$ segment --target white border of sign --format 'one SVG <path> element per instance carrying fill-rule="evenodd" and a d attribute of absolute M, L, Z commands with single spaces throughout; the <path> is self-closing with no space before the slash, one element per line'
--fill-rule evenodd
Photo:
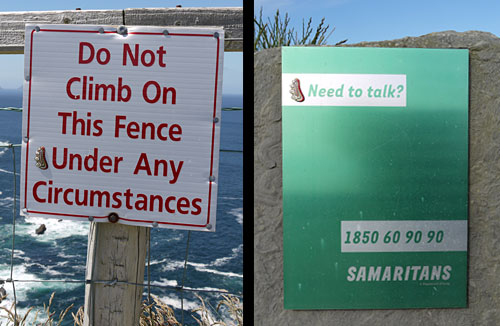
<path fill-rule="evenodd" d="M 212 38 L 216 39 L 214 50 L 216 59 L 214 72 L 213 105 L 210 159 L 210 166 L 207 179 L 201 183 L 207 185 L 207 202 L 206 217 L 201 218 L 200 223 L 188 223 L 180 221 L 178 217 L 165 221 L 165 217 L 157 219 L 149 217 L 143 218 L 124 215 L 119 217 L 119 223 L 135 225 L 206 231 L 215 231 L 217 199 L 220 122 L 220 113 L 221 101 L 223 49 L 224 31 L 220 27 L 201 28 L 179 27 L 159 27 L 127 26 L 127 35 L 140 35 L 144 37 L 173 37 L 190 39 L 197 38 Z M 42 210 L 30 207 L 29 190 L 28 184 L 31 180 L 28 176 L 30 170 L 35 169 L 35 163 L 32 159 L 39 144 L 29 145 L 32 141 L 31 115 L 34 108 L 32 104 L 33 78 L 33 59 L 36 49 L 37 41 L 36 34 L 41 32 L 52 33 L 72 33 L 76 35 L 84 35 L 89 33 L 112 34 L 117 34 L 117 28 L 112 26 L 92 25 L 70 25 L 26 24 L 25 54 L 25 80 L 23 102 L 24 109 L 23 116 L 23 130 L 21 188 L 21 214 L 25 216 L 36 216 L 77 220 L 93 220 L 97 222 L 107 222 L 109 215 L 90 215 L 54 210 Z M 168 30 L 168 35 L 163 31 Z M 113 209 L 108 209 L 111 214 Z"/>

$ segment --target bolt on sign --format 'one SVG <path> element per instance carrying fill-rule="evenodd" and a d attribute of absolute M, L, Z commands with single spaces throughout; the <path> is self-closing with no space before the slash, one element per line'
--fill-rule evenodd
<path fill-rule="evenodd" d="M 285 309 L 368 309 L 465 307 L 467 303 L 468 140 L 468 50 L 305 47 L 284 47 L 282 51 L 282 90 L 284 274 Z"/>
<path fill-rule="evenodd" d="M 23 215 L 103 222 L 110 221 L 133 225 L 208 231 L 215 231 L 216 218 L 224 32 L 222 28 L 161 27 L 70 25 L 40 25 L 26 24 L 22 164 L 21 187 L 21 210 Z"/>

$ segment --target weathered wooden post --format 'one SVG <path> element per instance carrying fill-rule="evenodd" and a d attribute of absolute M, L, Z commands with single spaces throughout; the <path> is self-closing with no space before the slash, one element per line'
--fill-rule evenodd
<path fill-rule="evenodd" d="M 84 325 L 137 325 L 139 321 L 143 289 L 141 285 L 144 281 L 145 258 L 149 236 L 149 228 L 141 226 L 131 226 L 118 223 L 110 213 L 110 223 L 92 222 L 90 228 L 86 275 Z M 167 8 L 161 9 L 89 10 L 34 12 L 14 12 L 0 13 L 0 21 L 6 22 L 0 28 L 0 54 L 24 52 L 24 35 L 26 23 L 88 24 L 140 26 L 224 26 L 224 51 L 242 51 L 242 8 Z M 32 192 L 51 186 L 53 177 L 50 165 L 47 172 L 31 171 L 32 179 L 34 174 L 39 178 L 47 178 L 48 181 L 40 181 L 34 186 L 29 186 L 28 169 L 27 165 L 32 163 L 31 151 L 45 149 L 36 143 L 42 143 L 44 135 L 31 136 L 28 122 L 27 134 L 23 135 L 25 142 L 23 146 L 23 164 L 27 167 L 23 177 L 22 214 L 52 217 L 69 216 L 73 218 L 105 219 L 106 216 L 86 216 L 79 213 L 63 212 L 55 213 L 51 207 L 35 210 L 31 206 Z M 213 98 L 214 116 L 210 120 L 212 135 L 212 157 L 210 165 L 210 172 L 207 176 L 206 184 L 217 182 L 212 173 L 212 165 L 214 149 L 213 143 L 215 126 L 220 120 L 215 115 L 215 98 L 220 95 L 216 90 Z M 170 211 L 174 205 L 179 213 L 187 212 L 188 203 L 186 197 L 180 197 L 178 203 L 171 206 L 167 196 L 165 210 Z M 29 91 L 30 96 L 25 95 L 25 105 L 31 98 L 31 63 L 25 85 L 25 91 Z M 190 203 L 192 212 L 199 214 L 200 202 L 195 199 Z M 101 190 L 96 190 L 99 206 L 108 199 Z M 205 224 L 196 225 L 208 230 L 212 228 L 209 212 Z M 216 206 L 216 200 L 208 194 L 208 211 Z M 41 202 L 39 197 L 48 195 L 42 191 L 36 195 L 35 201 L 46 203 L 52 200 L 44 198 Z M 71 191 L 64 191 L 64 202 L 69 202 Z M 144 65 L 148 66 L 151 58 L 147 57 L 141 59 Z M 69 98 L 76 99 L 71 93 L 71 87 L 67 86 L 67 90 Z M 158 226 L 154 219 L 145 223 L 151 226 Z M 40 32 L 39 26 L 34 26 L 32 33 Z M 215 74 L 215 85 L 222 85 Z M 146 168 L 141 163 L 137 163 L 139 170 Z M 217 39 L 219 34 L 215 32 L 211 37 Z M 158 55 L 163 54 L 162 49 L 158 49 Z M 109 166 L 104 163 L 104 173 Z M 169 36 L 168 29 L 162 34 Z M 107 56 L 102 56 L 100 60 L 105 61 Z M 104 34 L 104 29 L 100 28 L 99 33 Z M 23 124 L 27 119 L 23 113 Z M 129 217 L 128 222 L 133 221 L 133 217 Z M 49 31 L 50 27 L 45 27 L 45 31 Z M 50 199 L 52 190 L 48 190 Z M 113 195 L 122 194 L 116 191 Z M 35 50 L 29 51 L 31 61 L 31 53 Z M 180 166 L 176 172 L 180 173 Z"/>
<path fill-rule="evenodd" d="M 143 283 L 147 243 L 149 235 L 149 228 L 137 226 L 131 226 L 120 224 L 102 223 L 92 222 L 90 226 L 87 259 L 86 280 L 90 281 L 85 287 L 84 325 L 139 325 L 143 287 L 134 285 Z M 108 282 L 98 283 L 103 280 L 116 280 L 117 284 L 110 284 Z"/>

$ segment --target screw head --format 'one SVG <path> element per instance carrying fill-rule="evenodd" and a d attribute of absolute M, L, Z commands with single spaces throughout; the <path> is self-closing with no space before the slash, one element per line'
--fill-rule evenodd
<path fill-rule="evenodd" d="M 118 214 L 113 212 L 108 215 L 108 221 L 112 223 L 114 223 L 118 222 L 119 218 Z"/>
<path fill-rule="evenodd" d="M 209 231 L 210 230 L 212 229 L 212 225 L 211 224 L 207 224 L 206 227 Z"/>
<path fill-rule="evenodd" d="M 219 37 L 219 33 L 217 32 L 214 33 L 214 38 L 218 39 Z"/>
<path fill-rule="evenodd" d="M 215 176 L 211 175 L 209 178 L 209 181 L 213 182 L 213 180 L 214 182 L 216 178 L 215 177 Z"/>
<path fill-rule="evenodd" d="M 127 27 L 126 27 L 122 25 L 117 28 L 117 33 L 123 35 L 127 34 Z"/>
<path fill-rule="evenodd" d="M 38 32 L 40 31 L 40 27 L 39 26 L 35 26 L 35 31 Z"/>
<path fill-rule="evenodd" d="M 89 216 L 88 219 L 91 223 L 94 219 L 94 217 L 93 216 Z"/>
<path fill-rule="evenodd" d="M 104 28 L 102 27 L 100 27 L 98 31 L 101 35 L 102 34 L 104 33 Z"/>
<path fill-rule="evenodd" d="M 157 223 L 156 221 L 152 223 L 153 227 L 156 227 L 154 228 L 158 227 L 158 221 Z"/>
<path fill-rule="evenodd" d="M 168 30 L 164 30 L 163 33 L 165 36 L 168 36 L 169 34 Z"/>
<path fill-rule="evenodd" d="M 218 123 L 219 122 L 219 118 L 218 117 L 214 117 L 213 121 L 214 123 Z"/>

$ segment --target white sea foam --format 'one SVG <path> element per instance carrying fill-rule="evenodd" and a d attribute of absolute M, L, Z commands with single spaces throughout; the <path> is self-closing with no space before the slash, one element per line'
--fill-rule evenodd
<path fill-rule="evenodd" d="M 8 148 L 2 147 L 0 147 L 0 156 L 7 152 Z M 10 144 L 10 142 L 8 142 L 0 141 L 0 146 L 6 146 Z M 0 169 L 0 172 L 3 172 L 13 174 L 13 172 L 2 169 Z"/>
<path fill-rule="evenodd" d="M 11 207 L 13 206 L 14 198 L 12 197 L 3 197 L 5 198 L 0 198 L 0 206 L 3 207 Z M 17 202 L 19 202 L 18 200 Z"/>
<path fill-rule="evenodd" d="M 26 223 L 19 224 L 16 228 L 16 233 L 32 236 L 36 241 L 47 242 L 54 242 L 59 239 L 75 236 L 88 236 L 89 224 L 90 223 L 83 221 L 59 220 L 50 218 L 34 217 L 27 217 L 25 220 Z M 45 224 L 47 229 L 43 235 L 37 235 L 36 230 L 41 224 Z"/>
<path fill-rule="evenodd" d="M 86 268 L 85 264 L 81 265 L 75 265 L 71 267 L 75 270 L 82 270 L 82 271 L 86 270 Z"/>
<path fill-rule="evenodd" d="M 224 272 L 213 269 L 208 268 L 209 264 L 196 263 L 188 262 L 188 265 L 193 266 L 197 271 L 201 272 L 205 272 L 212 273 L 217 275 L 221 275 L 229 277 L 237 277 L 242 278 L 243 276 L 244 275 L 230 272 Z"/>
<path fill-rule="evenodd" d="M 51 276 L 60 276 L 64 275 L 68 276 L 72 276 L 75 274 L 73 273 L 65 273 L 57 271 L 54 268 L 57 266 L 62 267 L 60 266 L 64 266 L 67 262 L 62 262 L 58 263 L 57 262 L 56 266 L 49 266 L 38 263 L 31 263 L 26 265 L 29 266 L 35 266 L 39 268 L 43 271 L 44 274 L 47 274 Z"/>
<path fill-rule="evenodd" d="M 16 249 L 14 249 L 14 258 L 20 259 L 26 262 L 30 262 L 31 260 L 31 258 L 26 256 L 24 251 Z M 7 248 L 3 248 L 4 251 L 9 253 L 9 256 L 11 252 L 11 248 L 5 247 Z"/>
<path fill-rule="evenodd" d="M 62 252 L 58 252 L 57 255 L 59 257 L 65 259 L 75 258 L 79 258 L 81 256 L 75 255 L 69 255 Z"/>
<path fill-rule="evenodd" d="M 165 259 L 159 260 L 151 260 L 150 265 L 152 265 L 163 264 L 167 262 L 168 260 L 166 257 Z"/>
<path fill-rule="evenodd" d="M 241 197 L 232 197 L 226 196 L 222 196 L 220 197 L 219 198 L 219 199 L 230 200 L 243 200 L 243 198 Z"/>
<path fill-rule="evenodd" d="M 0 168 L 0 172 L 4 173 L 13 174 L 15 174 L 11 171 L 10 171 L 3 169 Z M 0 151 L 0 157 L 2 153 L 4 153 Z"/>
<path fill-rule="evenodd" d="M 243 249 L 243 244 L 241 244 L 236 248 L 234 248 L 233 247 L 231 256 L 224 257 L 220 258 L 218 258 L 209 265 L 213 266 L 220 266 L 224 265 L 229 261 L 238 257 L 240 253 Z"/>
<path fill-rule="evenodd" d="M 2 156 L 7 150 L 7 148 L 2 148 L 4 147 L 0 148 L 0 156 Z M 0 146 L 6 146 L 10 144 L 10 142 L 6 142 L 0 141 Z"/>
<path fill-rule="evenodd" d="M 179 285 L 177 281 L 178 280 L 169 280 L 164 278 L 160 278 L 160 281 L 156 280 L 151 282 L 151 285 L 158 286 L 163 286 L 178 287 Z M 188 290 L 199 291 L 214 291 L 227 292 L 227 290 L 223 289 L 216 288 L 210 287 L 201 287 L 195 288 L 184 286 L 184 289 Z"/>
<path fill-rule="evenodd" d="M 62 292 L 72 289 L 80 285 L 76 283 L 70 283 L 30 282 L 18 282 L 15 283 L 16 297 L 18 302 L 29 302 L 29 291 Z M 15 265 L 13 269 L 13 280 L 35 280 L 39 278 L 31 273 L 27 272 L 26 265 Z M 12 283 L 4 283 L 4 287 L 7 293 L 7 298 L 0 303 L 0 307 L 3 307 L 9 309 L 14 301 Z M 0 279 L 5 279 L 10 278 L 10 265 L 6 264 L 0 264 Z M 18 309 L 18 314 L 20 315 L 24 314 L 22 309 Z"/>
<path fill-rule="evenodd" d="M 48 274 L 52 276 L 56 276 L 61 275 L 63 274 L 59 272 L 53 270 L 52 267 L 46 266 L 42 264 L 38 263 L 32 263 L 27 265 L 31 267 L 34 266 L 35 266 L 43 270 L 43 273 Z"/>
<path fill-rule="evenodd" d="M 167 296 L 159 297 L 160 300 L 169 306 L 174 308 L 177 309 L 181 309 L 181 300 L 178 296 L 174 295 L 170 295 L 172 296 Z M 197 302 L 184 299 L 184 303 L 183 304 L 184 310 L 192 310 L 197 308 L 201 306 L 201 302 Z"/>
<path fill-rule="evenodd" d="M 239 224 L 243 224 L 243 208 L 233 208 L 235 209 L 231 209 L 228 213 L 236 217 L 236 219 Z"/>
<path fill-rule="evenodd" d="M 227 292 L 227 290 L 226 289 L 222 289 L 209 287 L 193 288 L 189 287 L 183 287 L 188 290 L 201 291 L 212 291 Z"/>
<path fill-rule="evenodd" d="M 175 280 L 169 280 L 162 278 L 161 277 L 159 281 L 156 280 L 151 282 L 152 285 L 163 286 L 170 286 L 174 287 L 178 286 L 178 282 Z"/>
<path fill-rule="evenodd" d="M 235 277 L 242 278 L 243 275 L 235 273 L 229 272 L 225 272 L 214 269 L 209 267 L 215 266 L 211 263 L 209 264 L 190 262 L 188 261 L 187 265 L 194 267 L 196 271 L 210 273 L 230 277 Z M 184 261 L 169 261 L 167 264 L 163 265 L 163 271 L 171 271 L 185 267 L 184 266 Z"/>
<path fill-rule="evenodd" d="M 167 242 L 178 241 L 182 240 L 184 236 L 183 235 L 182 233 L 179 233 L 174 236 L 169 238 L 168 240 L 167 238 Z"/>
<path fill-rule="evenodd" d="M 184 266 L 184 261 L 177 261 L 171 260 L 173 261 L 168 261 L 168 263 L 162 266 L 163 271 L 172 271 L 177 269 L 185 267 Z"/>
<path fill-rule="evenodd" d="M 187 261 L 187 265 L 194 267 L 197 271 L 201 272 L 205 272 L 231 277 L 236 277 L 241 278 L 244 276 L 242 274 L 227 272 L 220 271 L 212 267 L 218 267 L 224 265 L 231 260 L 237 258 L 243 249 L 243 245 L 242 244 L 237 247 L 232 249 L 232 254 L 229 256 L 215 259 L 212 263 L 199 263 Z M 164 259 L 159 261 L 154 260 L 150 263 L 151 265 L 160 264 L 162 265 L 162 271 L 172 271 L 178 269 L 184 268 L 184 261 Z"/>
<path fill-rule="evenodd" d="M 14 257 L 17 258 L 24 258 L 21 256 L 25 255 L 25 252 L 21 250 L 17 249 L 14 249 Z M 4 251 L 8 251 L 9 253 L 11 252 L 11 248 L 6 247 L 8 248 L 4 248 L 3 247 Z"/>

